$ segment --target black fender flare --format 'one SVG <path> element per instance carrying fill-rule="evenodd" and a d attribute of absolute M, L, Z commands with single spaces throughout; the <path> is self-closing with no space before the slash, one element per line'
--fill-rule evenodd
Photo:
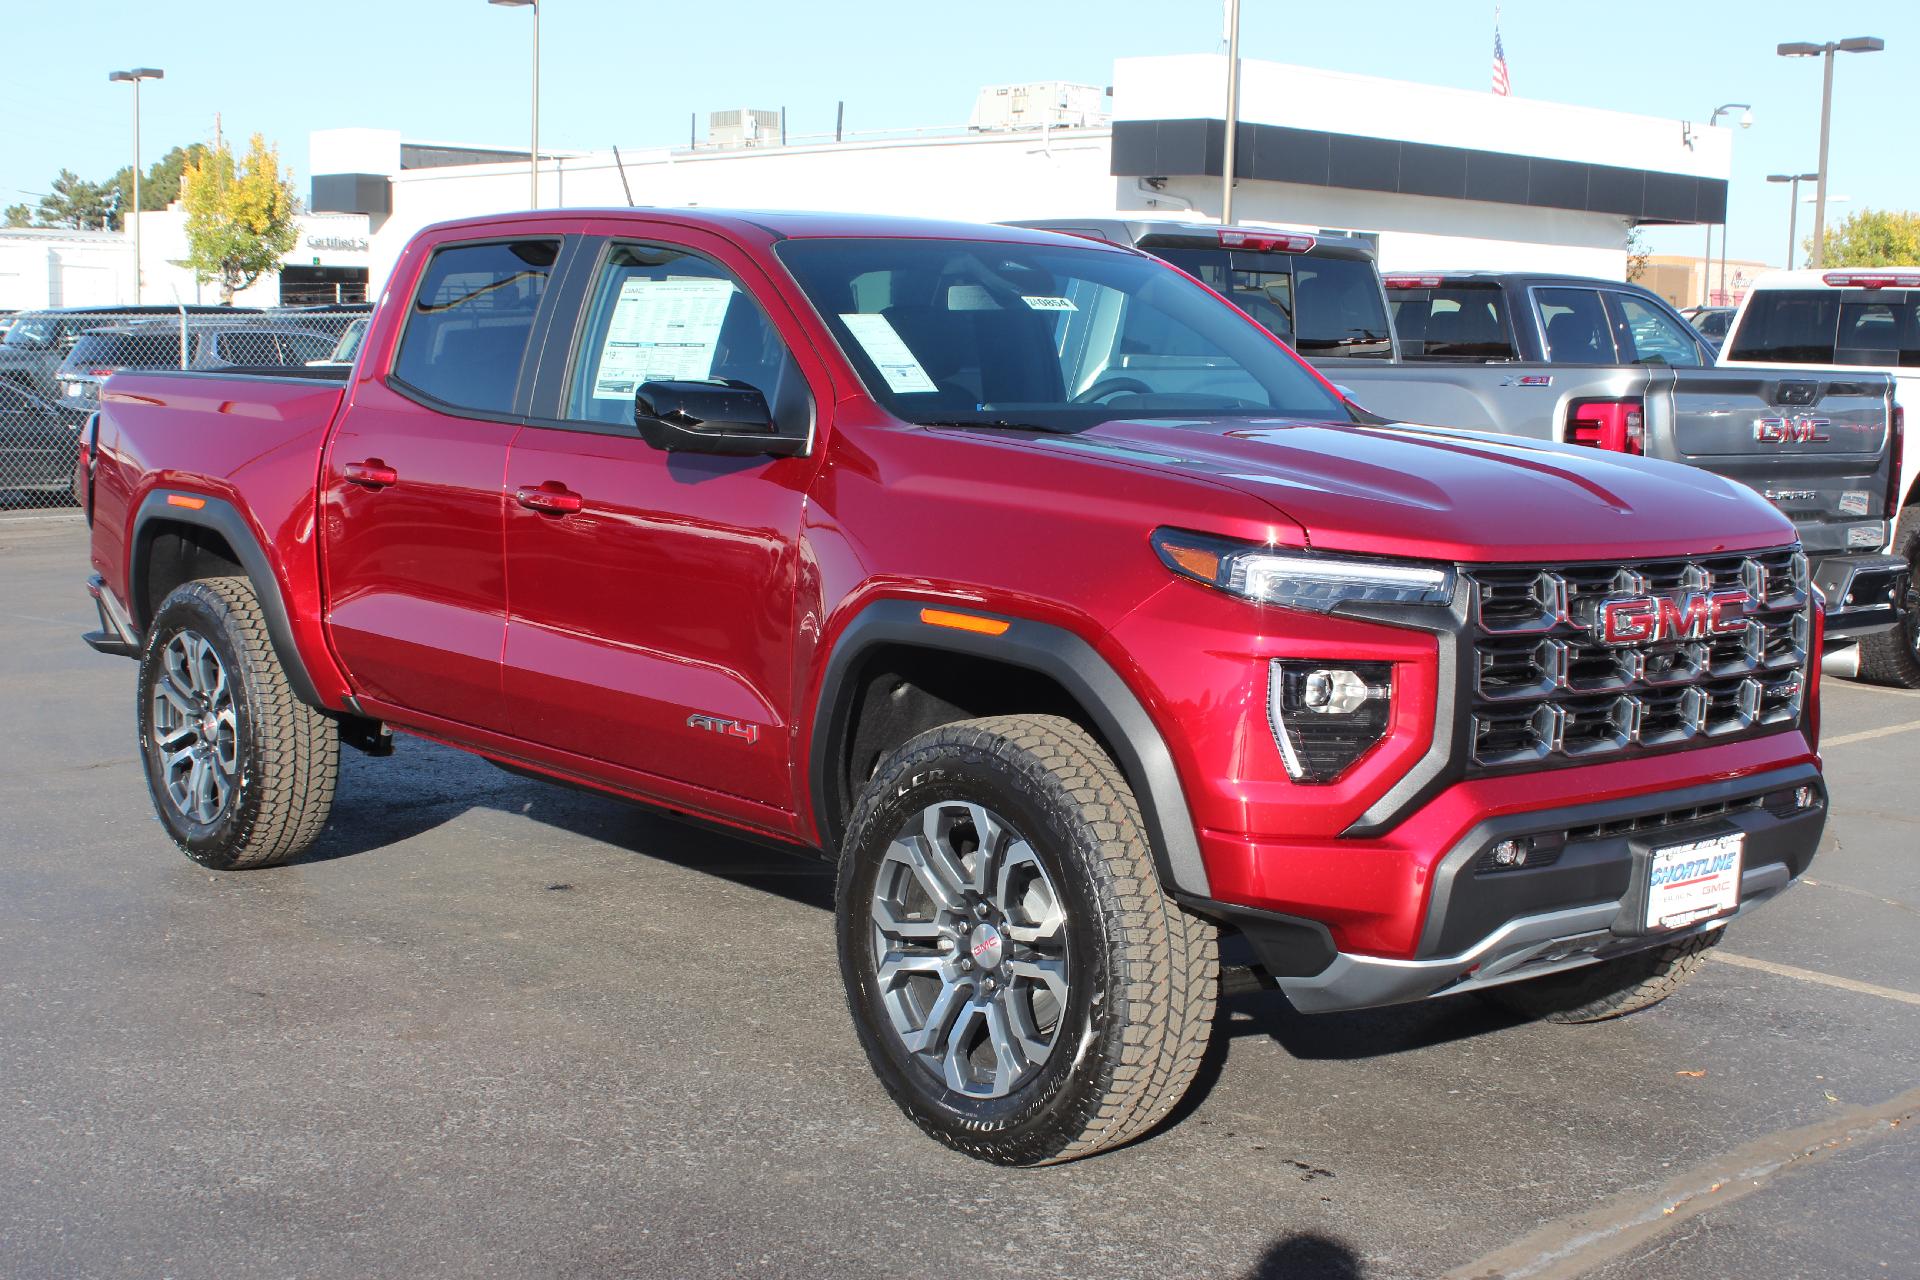
<path fill-rule="evenodd" d="M 291 634 L 290 624 L 280 587 L 264 551 L 249 524 L 232 504 L 220 498 L 195 494 L 202 504 L 198 508 L 168 504 L 169 491 L 159 490 L 148 494 L 137 510 L 130 542 L 127 608 L 142 634 L 153 621 L 146 613 L 148 553 L 159 524 L 182 524 L 205 528 L 221 535 L 234 553 L 259 598 L 268 625 L 269 637 L 293 692 L 301 701 L 329 714 L 338 714 L 321 699 Z"/>
<path fill-rule="evenodd" d="M 989 659 L 1033 670 L 1056 681 L 1094 722 L 1135 794 L 1164 891 L 1184 897 L 1209 899 L 1209 883 L 1193 822 L 1169 749 L 1142 704 L 1118 673 L 1084 639 L 1059 626 L 971 609 L 967 612 L 1009 623 L 1008 630 L 997 636 L 928 625 L 920 619 L 921 602 L 885 599 L 866 606 L 841 633 L 831 652 L 814 712 L 809 764 L 809 794 L 824 846 L 834 854 L 844 834 L 846 814 L 837 810 L 832 780 L 849 725 L 854 691 L 847 680 L 862 655 L 879 645 L 891 644 Z"/>

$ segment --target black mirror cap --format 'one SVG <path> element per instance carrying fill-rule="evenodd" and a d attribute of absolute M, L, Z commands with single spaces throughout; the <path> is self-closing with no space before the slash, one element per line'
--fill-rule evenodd
<path fill-rule="evenodd" d="M 807 439 L 779 434 L 763 392 L 749 384 L 731 380 L 708 381 L 650 381 L 642 384 L 635 394 L 635 424 L 642 438 L 652 447 L 671 452 L 691 452 L 731 456 L 792 456 L 806 452 Z"/>

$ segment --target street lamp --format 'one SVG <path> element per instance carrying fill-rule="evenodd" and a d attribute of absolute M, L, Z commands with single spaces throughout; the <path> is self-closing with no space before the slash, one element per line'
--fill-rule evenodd
<path fill-rule="evenodd" d="M 1239 99 L 1239 74 L 1240 0 L 1227 0 L 1226 13 L 1228 53 L 1225 133 L 1223 153 L 1223 184 L 1221 221 L 1223 225 L 1232 225 Z"/>
<path fill-rule="evenodd" d="M 1781 183 L 1790 184 L 1789 250 L 1786 259 L 1786 269 L 1793 270 L 1797 228 L 1797 206 L 1800 201 L 1799 184 L 1804 181 L 1809 182 L 1816 181 L 1819 175 L 1814 173 L 1802 174 L 1772 174 L 1767 177 L 1768 183 Z"/>
<path fill-rule="evenodd" d="M 1742 113 L 1738 122 L 1741 129 L 1751 128 L 1753 120 L 1751 104 L 1722 104 L 1711 113 L 1708 123 L 1708 127 L 1717 127 L 1717 121 L 1722 115 L 1738 111 Z M 1702 276 L 1702 306 L 1710 302 L 1710 278 L 1712 259 L 1712 225 L 1708 224 L 1706 230 L 1706 248 Z M 1721 242 L 1721 284 L 1723 294 L 1725 290 L 1727 240 L 1726 219 L 1723 213 Z M 1731 178 L 1731 160 L 1729 166 L 1729 186 Z"/>
<path fill-rule="evenodd" d="M 1885 40 L 1875 37 L 1856 37 L 1822 44 L 1806 42 L 1781 43 L 1777 47 L 1778 56 L 1801 57 L 1822 56 L 1824 60 L 1823 90 L 1820 129 L 1818 171 L 1815 183 L 1815 211 L 1809 267 L 1820 267 L 1824 260 L 1826 185 L 1829 170 L 1828 155 L 1834 56 L 1836 52 L 1867 53 L 1885 50 Z"/>
<path fill-rule="evenodd" d="M 109 82 L 127 82 L 133 85 L 133 131 L 132 208 L 124 217 L 132 225 L 135 263 L 135 306 L 140 305 L 142 297 L 141 240 L 139 212 L 140 208 L 141 155 L 140 140 L 140 84 L 141 80 L 165 78 L 162 69 L 140 67 L 128 70 L 110 72 Z"/>
<path fill-rule="evenodd" d="M 540 66 L 539 43 L 539 0 L 489 0 L 490 4 L 502 7 L 527 7 L 533 11 L 532 52 L 530 189 L 531 193 L 530 208 L 539 207 L 539 76 Z"/>

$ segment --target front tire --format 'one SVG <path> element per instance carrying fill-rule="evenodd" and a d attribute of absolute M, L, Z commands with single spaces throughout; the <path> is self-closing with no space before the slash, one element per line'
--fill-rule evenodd
<path fill-rule="evenodd" d="M 1920 506 L 1909 506 L 1899 522 L 1892 550 L 1907 560 L 1914 577 L 1900 620 L 1893 628 L 1868 637 L 1861 642 L 1860 678 L 1879 684 L 1908 689 L 1920 688 Z"/>
<path fill-rule="evenodd" d="M 1488 988 L 1484 994 L 1489 1000 L 1523 1016 L 1537 1020 L 1565 1024 L 1581 1024 L 1607 1020 L 1651 1007 L 1674 993 L 1704 963 L 1706 952 L 1721 940 L 1725 928 L 1718 928 L 1671 943 L 1550 975 Z"/>
<path fill-rule="evenodd" d="M 883 759 L 855 807 L 842 855 L 837 898 L 838 951 L 853 1019 L 868 1059 L 897 1105 L 930 1135 L 958 1151 L 1000 1164 L 1033 1165 L 1073 1159 L 1129 1142 L 1157 1125 L 1188 1090 L 1210 1035 L 1218 985 L 1217 939 L 1212 924 L 1181 909 L 1161 889 L 1132 792 L 1112 761 L 1084 729 L 1058 716 L 1011 716 L 952 723 L 914 738 Z"/>
<path fill-rule="evenodd" d="M 221 870 L 278 866 L 301 856 L 318 836 L 331 810 L 338 774 L 339 746 L 335 723 L 294 696 L 270 640 L 263 611 L 253 587 L 244 577 L 193 580 L 174 590 L 161 605 L 146 636 L 138 683 L 138 745 L 157 815 L 173 840 L 194 861 Z"/>

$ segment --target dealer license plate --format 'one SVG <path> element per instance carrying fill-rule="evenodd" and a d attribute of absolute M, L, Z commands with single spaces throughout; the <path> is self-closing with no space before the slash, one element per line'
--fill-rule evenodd
<path fill-rule="evenodd" d="M 1745 834 L 1732 833 L 1652 850 L 1646 924 L 1649 929 L 1672 929 L 1731 912 L 1738 906 Z"/>

